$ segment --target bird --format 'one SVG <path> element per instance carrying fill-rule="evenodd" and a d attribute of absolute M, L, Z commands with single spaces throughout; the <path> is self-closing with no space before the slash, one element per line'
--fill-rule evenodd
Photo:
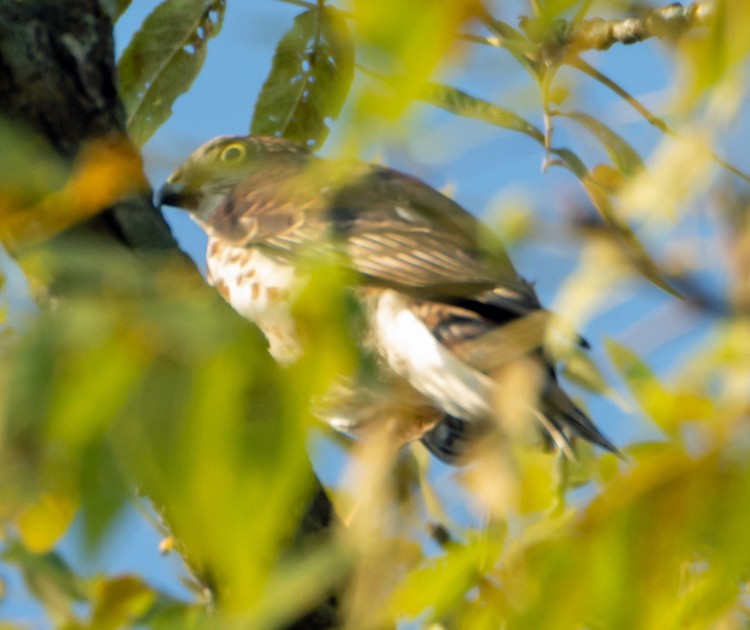
<path fill-rule="evenodd" d="M 311 255 L 333 256 L 352 272 L 352 292 L 361 307 L 365 323 L 360 346 L 375 357 L 380 376 L 375 385 L 342 382 L 330 398 L 339 401 L 320 414 L 337 429 L 355 433 L 359 426 L 371 426 L 400 407 L 412 424 L 404 429 L 404 441 L 419 440 L 439 459 L 450 464 L 465 464 L 475 444 L 497 427 L 498 371 L 513 360 L 528 359 L 538 366 L 542 381 L 536 401 L 528 410 L 547 442 L 571 457 L 577 437 L 617 454 L 617 448 L 563 390 L 543 344 L 551 313 L 543 308 L 532 284 L 520 277 L 498 238 L 483 223 L 450 198 L 414 177 L 383 165 L 318 157 L 305 147 L 276 136 L 220 136 L 201 145 L 167 179 L 157 193 L 156 204 L 186 209 L 207 235 L 207 278 L 238 313 L 257 324 L 267 337 L 270 352 L 279 363 L 293 364 L 303 353 L 291 305 L 299 286 L 303 283 Z"/>

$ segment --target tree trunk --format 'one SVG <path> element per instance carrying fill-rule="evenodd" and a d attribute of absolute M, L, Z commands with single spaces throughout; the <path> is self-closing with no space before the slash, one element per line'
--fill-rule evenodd
<path fill-rule="evenodd" d="M 115 69 L 112 19 L 99 0 L 35 0 L 27 2 L 0 0 L 0 116 L 14 126 L 22 127 L 43 138 L 63 157 L 73 159 L 88 142 L 96 139 L 123 138 L 125 134 L 125 113 L 118 95 Z M 152 205 L 150 190 L 119 202 L 40 245 L 46 249 L 55 249 L 60 242 L 74 238 L 93 239 L 105 248 L 131 251 L 135 265 L 140 252 L 152 251 L 177 252 L 177 245 L 163 217 Z M 332 526 L 332 505 L 318 482 L 317 490 L 299 525 L 299 536 L 322 532 Z M 336 627 L 337 607 L 334 597 L 291 627 L 311 630 Z M 69 283 L 63 278 L 53 277 L 44 279 L 45 285 L 38 294 L 63 297 L 70 286 L 80 287 L 78 282 Z M 18 254 L 25 248 L 23 243 L 5 243 L 12 253 Z M 212 291 L 206 289 L 207 299 L 216 299 Z"/>

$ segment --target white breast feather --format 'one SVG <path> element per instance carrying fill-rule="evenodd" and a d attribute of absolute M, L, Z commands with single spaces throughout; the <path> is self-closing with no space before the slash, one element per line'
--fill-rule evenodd
<path fill-rule="evenodd" d="M 452 415 L 465 418 L 483 418 L 490 415 L 494 384 L 491 379 L 471 368 L 461 361 L 439 342 L 420 319 L 410 311 L 405 300 L 394 291 L 386 291 L 374 306 L 372 325 L 376 343 L 391 368 L 396 372 L 410 381 L 413 387 L 437 403 L 442 408 Z"/>
<path fill-rule="evenodd" d="M 264 254 L 258 248 L 235 247 L 222 245 L 216 255 L 207 257 L 208 275 L 209 282 L 223 291 L 227 300 L 238 313 L 256 323 L 263 331 L 269 342 L 269 351 L 277 361 L 289 364 L 299 358 L 301 349 L 290 307 L 290 303 L 301 280 L 293 267 Z M 213 242 L 209 241 L 209 252 Z"/>
<path fill-rule="evenodd" d="M 387 291 L 379 298 L 370 314 L 370 326 L 376 345 L 391 369 L 408 380 L 416 390 L 434 401 L 448 413 L 465 418 L 483 418 L 491 414 L 492 380 L 463 363 L 437 340 L 421 320 L 410 311 L 404 298 L 394 291 Z M 228 301 L 238 313 L 258 324 L 268 339 L 272 356 L 281 363 L 291 363 L 300 357 L 301 350 L 289 304 L 302 279 L 294 267 L 274 259 L 257 249 L 222 245 L 218 253 L 208 257 L 208 281 L 223 290 Z M 269 294 L 284 295 L 286 299 L 269 299 Z"/>

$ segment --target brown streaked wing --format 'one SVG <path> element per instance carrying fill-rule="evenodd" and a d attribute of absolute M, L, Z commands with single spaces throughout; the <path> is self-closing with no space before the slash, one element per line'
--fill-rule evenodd
<path fill-rule="evenodd" d="M 366 284 L 395 288 L 420 296 L 470 295 L 503 284 L 535 301 L 534 290 L 518 276 L 499 243 L 488 250 L 479 246 L 482 224 L 453 201 L 418 180 L 387 168 L 322 160 L 305 156 L 286 156 L 269 162 L 262 169 L 248 175 L 209 219 L 208 228 L 237 244 L 261 244 L 281 254 L 297 253 L 308 246 L 323 253 L 322 241 L 337 242 Z"/>
<path fill-rule="evenodd" d="M 450 294 L 456 291 L 472 293 L 493 286 L 497 281 L 497 276 L 484 261 L 474 256 L 462 247 L 462 243 L 451 235 L 437 231 L 415 230 L 404 222 L 395 220 L 389 225 L 373 228 L 367 225 L 355 226 L 345 237 L 346 252 L 352 261 L 352 266 L 359 272 L 372 279 L 378 286 L 397 286 L 407 291 L 442 287 L 441 294 Z"/>
<path fill-rule="evenodd" d="M 536 301 L 533 289 L 518 276 L 499 241 L 491 235 L 483 224 L 453 201 L 421 181 L 392 169 L 372 165 L 363 175 L 339 190 L 331 202 L 334 233 L 343 239 L 353 267 L 378 286 L 389 286 L 422 297 L 439 297 L 453 295 L 469 295 L 504 284 Z"/>

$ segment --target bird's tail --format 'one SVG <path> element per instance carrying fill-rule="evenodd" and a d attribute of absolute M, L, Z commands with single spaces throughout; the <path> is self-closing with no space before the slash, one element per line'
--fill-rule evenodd
<path fill-rule="evenodd" d="M 582 438 L 611 452 L 619 455 L 619 451 L 611 441 L 605 437 L 588 416 L 569 398 L 556 381 L 550 381 L 541 398 L 538 411 L 535 415 L 542 425 L 547 436 L 555 445 L 568 455 L 572 455 L 572 448 L 571 443 L 574 438 Z"/>
<path fill-rule="evenodd" d="M 619 451 L 611 441 L 605 437 L 592 421 L 568 396 L 555 381 L 551 381 L 542 396 L 538 408 L 531 411 L 540 424 L 547 439 L 569 457 L 574 457 L 573 441 L 577 438 L 581 438 L 619 455 Z M 455 416 L 446 414 L 434 428 L 424 434 L 421 438 L 422 443 L 432 454 L 444 462 L 453 465 L 462 465 L 468 462 L 477 442 L 491 431 L 492 423 L 487 421 L 481 422 L 464 420 Z"/>

